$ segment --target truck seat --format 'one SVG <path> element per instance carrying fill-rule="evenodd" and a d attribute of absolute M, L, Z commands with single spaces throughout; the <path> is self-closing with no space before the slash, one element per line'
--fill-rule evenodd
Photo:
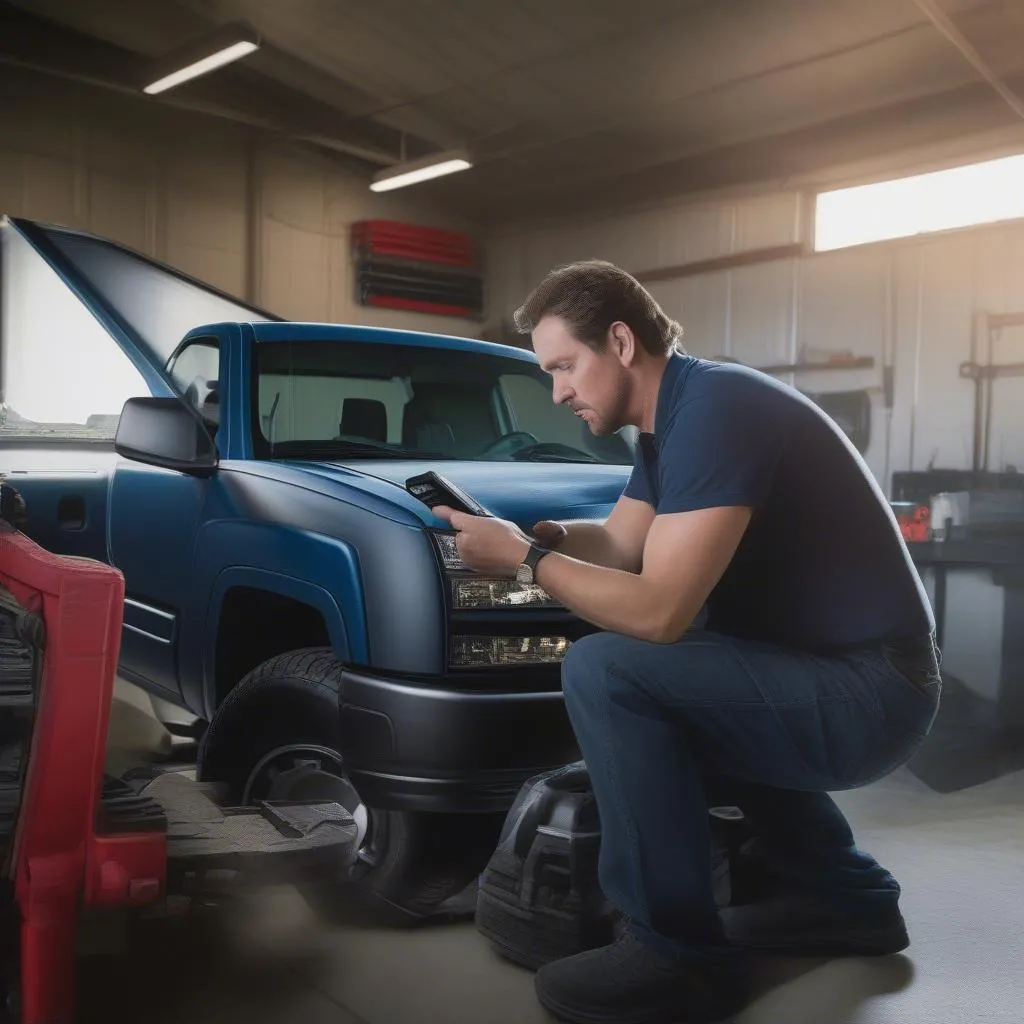
<path fill-rule="evenodd" d="M 339 433 L 343 436 L 356 437 L 387 443 L 387 413 L 385 404 L 379 400 L 348 397 L 343 403 L 339 427 Z"/>

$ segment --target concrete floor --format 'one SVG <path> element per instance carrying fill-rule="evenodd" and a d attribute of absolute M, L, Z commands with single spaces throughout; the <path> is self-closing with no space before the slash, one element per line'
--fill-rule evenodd
<path fill-rule="evenodd" d="M 326 928 L 318 923 L 293 889 L 268 891 L 210 915 L 147 923 L 121 955 L 90 955 L 81 960 L 81 1021 L 168 1024 L 530 1024 L 552 1020 L 535 1002 L 532 974 L 499 959 L 469 922 L 405 932 L 350 926 Z M 877 960 L 764 961 L 762 996 L 736 1022 L 745 1024 L 1019 1024 L 1024 998 L 1024 772 L 948 796 L 933 792 L 903 770 L 869 788 L 838 796 L 864 847 L 880 858 L 901 880 L 912 945 L 905 955 Z M 111 765 L 136 760 L 142 750 L 167 742 L 156 722 L 122 692 L 114 708 L 111 730 Z"/>

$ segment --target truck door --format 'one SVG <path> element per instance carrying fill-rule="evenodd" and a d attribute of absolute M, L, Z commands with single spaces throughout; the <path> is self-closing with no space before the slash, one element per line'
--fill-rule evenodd
<path fill-rule="evenodd" d="M 109 510 L 111 560 L 125 575 L 126 595 L 120 671 L 127 679 L 180 700 L 179 664 L 183 642 L 201 642 L 201 636 L 190 637 L 181 627 L 188 608 L 203 599 L 191 584 L 196 535 L 217 479 L 202 479 L 185 473 L 122 460 L 113 473 Z M 167 369 L 177 391 L 201 413 L 215 439 L 219 418 L 219 384 L 225 332 L 238 329 L 228 326 L 188 336 L 168 360 Z"/>

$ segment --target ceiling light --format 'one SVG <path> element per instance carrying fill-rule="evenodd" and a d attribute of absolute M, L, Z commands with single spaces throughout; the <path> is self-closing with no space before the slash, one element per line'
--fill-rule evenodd
<path fill-rule="evenodd" d="M 259 48 L 260 40 L 257 34 L 246 26 L 229 24 L 211 35 L 164 56 L 154 70 L 153 80 L 144 87 L 144 92 L 151 95 L 160 93 L 207 73 L 250 54 Z"/>
<path fill-rule="evenodd" d="M 418 160 L 396 164 L 375 174 L 370 185 L 371 191 L 382 192 L 404 187 L 467 169 L 473 165 L 465 151 L 450 151 L 432 155 Z"/>

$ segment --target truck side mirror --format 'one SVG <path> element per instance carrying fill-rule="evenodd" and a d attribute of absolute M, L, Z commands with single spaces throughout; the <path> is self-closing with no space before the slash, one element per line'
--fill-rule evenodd
<path fill-rule="evenodd" d="M 201 476 L 210 475 L 216 470 L 219 462 L 216 446 L 198 415 L 177 398 L 130 398 L 123 407 L 114 442 L 115 451 L 126 458 L 143 463 Z"/>

